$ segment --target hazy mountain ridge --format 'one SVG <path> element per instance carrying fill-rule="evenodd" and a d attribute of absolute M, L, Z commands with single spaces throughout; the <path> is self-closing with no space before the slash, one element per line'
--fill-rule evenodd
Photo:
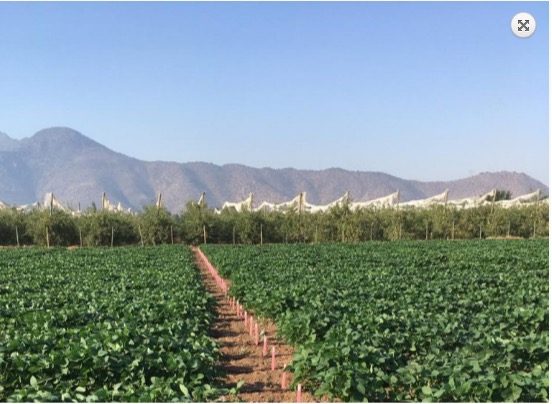
<path fill-rule="evenodd" d="M 34 136 L 17 141 L 0 132 L 0 199 L 11 204 L 26 204 L 41 200 L 46 192 L 53 192 L 60 202 L 77 207 L 80 201 L 82 209 L 94 202 L 99 206 L 102 193 L 106 192 L 111 202 L 138 209 L 147 204 L 155 202 L 157 193 L 162 191 L 164 204 L 173 212 L 180 212 L 188 200 L 197 200 L 202 192 L 206 192 L 206 198 L 209 206 L 221 206 L 224 201 L 240 201 L 253 191 L 256 206 L 263 201 L 280 202 L 290 200 L 300 192 L 307 192 L 307 201 L 316 204 L 327 204 L 349 191 L 353 201 L 363 201 L 387 195 L 400 189 L 402 201 L 429 197 L 449 189 L 449 197 L 453 199 L 483 194 L 494 188 L 511 190 L 514 197 L 540 188 L 548 195 L 548 187 L 525 174 L 504 171 L 496 173 L 483 173 L 470 177 L 453 181 L 423 182 L 403 179 L 380 172 L 349 171 L 338 168 L 315 170 L 253 168 L 238 164 L 218 165 L 201 162 L 178 163 L 170 162 L 146 162 L 115 152 L 74 130 L 67 128 L 50 128 L 39 131 Z"/>
<path fill-rule="evenodd" d="M 16 150 L 19 146 L 19 141 L 16 140 L 11 138 L 6 134 L 2 132 L 0 132 L 0 151 L 12 151 Z"/>

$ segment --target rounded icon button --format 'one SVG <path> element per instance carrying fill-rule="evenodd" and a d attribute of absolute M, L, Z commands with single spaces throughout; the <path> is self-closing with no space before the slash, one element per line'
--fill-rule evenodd
<path fill-rule="evenodd" d="M 522 12 L 517 14 L 512 18 L 511 23 L 511 28 L 513 33 L 517 36 L 521 38 L 527 38 L 531 36 L 535 32 L 536 26 L 536 22 L 534 18 L 530 13 Z"/>

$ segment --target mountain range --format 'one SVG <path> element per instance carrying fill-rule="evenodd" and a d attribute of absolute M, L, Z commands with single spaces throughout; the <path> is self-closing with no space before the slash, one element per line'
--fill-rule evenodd
<path fill-rule="evenodd" d="M 74 208 L 80 204 L 83 209 L 93 203 L 101 207 L 102 195 L 105 191 L 110 202 L 138 210 L 144 206 L 155 202 L 159 191 L 166 207 L 173 213 L 181 212 L 188 201 L 197 200 L 204 191 L 209 206 L 220 207 L 225 201 L 238 202 L 253 192 L 256 207 L 263 201 L 276 202 L 288 201 L 301 192 L 306 192 L 308 203 L 326 204 L 338 198 L 348 191 L 354 201 L 363 201 L 385 196 L 400 189 L 401 201 L 427 198 L 449 189 L 449 199 L 456 199 L 484 194 L 494 188 L 509 190 L 514 197 L 540 189 L 548 196 L 548 186 L 523 173 L 505 171 L 480 174 L 459 180 L 423 182 L 403 179 L 380 172 L 349 171 L 337 168 L 314 170 L 254 168 L 238 164 L 217 165 L 203 162 L 176 163 L 172 162 L 146 162 L 115 152 L 70 128 L 57 127 L 40 130 L 33 137 L 16 140 L 0 132 L 0 199 L 9 204 L 18 205 L 41 201 L 47 192 L 52 192 L 59 201 Z"/>

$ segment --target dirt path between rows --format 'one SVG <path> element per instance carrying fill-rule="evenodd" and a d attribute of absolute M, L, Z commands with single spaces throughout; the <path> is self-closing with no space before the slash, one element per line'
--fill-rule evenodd
<path fill-rule="evenodd" d="M 231 303 L 221 290 L 200 257 L 197 247 L 191 247 L 201 276 L 208 292 L 214 297 L 217 303 L 217 320 L 212 330 L 212 336 L 220 346 L 222 354 L 221 369 L 225 376 L 223 383 L 230 388 L 236 385 L 239 381 L 245 381 L 237 396 L 222 397 L 216 401 L 267 402 L 297 402 L 297 392 L 289 389 L 293 378 L 293 374 L 287 373 L 288 390 L 281 390 L 283 367 L 292 361 L 293 353 L 293 348 L 284 344 L 276 339 L 275 334 L 276 326 L 265 319 L 257 320 L 259 325 L 259 332 L 264 331 L 267 337 L 268 345 L 268 354 L 263 357 L 263 340 L 259 337 L 259 345 L 255 345 L 255 338 L 249 335 L 249 323 L 246 329 L 243 317 L 238 317 L 235 309 L 231 308 Z M 271 371 L 271 349 L 274 345 L 276 352 L 276 369 Z M 309 392 L 302 392 L 302 402 L 313 402 L 317 401 Z"/>

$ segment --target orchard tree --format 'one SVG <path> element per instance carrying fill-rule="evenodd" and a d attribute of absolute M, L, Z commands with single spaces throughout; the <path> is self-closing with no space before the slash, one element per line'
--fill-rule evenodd
<path fill-rule="evenodd" d="M 55 209 L 52 211 L 44 211 L 34 210 L 27 214 L 26 219 L 26 233 L 31 239 L 33 244 L 41 246 L 63 246 L 78 245 L 79 241 L 78 230 L 75 219 L 68 213 Z"/>
<path fill-rule="evenodd" d="M 138 217 L 139 231 L 142 235 L 144 243 L 154 245 L 167 243 L 166 244 L 171 243 L 171 229 L 174 225 L 173 217 L 165 207 L 158 207 L 155 205 L 147 205 L 143 210 Z"/>
<path fill-rule="evenodd" d="M 0 209 L 0 245 L 14 245 L 29 244 L 31 240 L 26 234 L 26 222 L 24 213 L 16 210 L 15 208 L 8 209 Z"/>
<path fill-rule="evenodd" d="M 83 246 L 110 246 L 113 239 L 113 245 L 117 246 L 135 244 L 140 240 L 138 232 L 137 218 L 133 215 L 121 212 L 97 211 L 91 211 L 86 214 L 79 217 L 77 221 L 79 230 L 79 237 L 82 237 Z"/>
<path fill-rule="evenodd" d="M 183 241 L 189 244 L 197 245 L 204 242 L 204 237 L 205 235 L 208 239 L 213 229 L 216 234 L 215 223 L 219 223 L 216 220 L 214 211 L 205 203 L 199 204 L 194 201 L 191 201 L 187 203 L 184 211 L 177 222 L 178 232 Z"/>

